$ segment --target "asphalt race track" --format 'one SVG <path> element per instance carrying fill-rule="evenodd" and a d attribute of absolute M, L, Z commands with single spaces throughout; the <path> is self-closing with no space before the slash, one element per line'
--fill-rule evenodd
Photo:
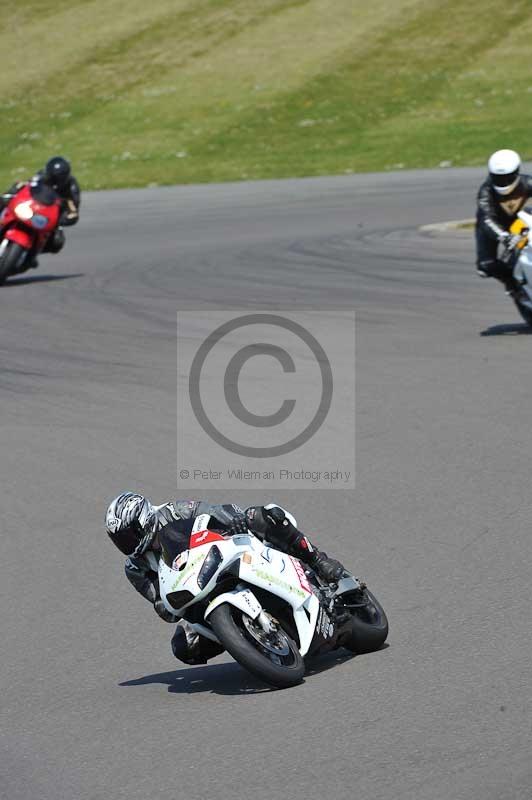
<path fill-rule="evenodd" d="M 87 194 L 83 199 L 81 221 L 60 257 L 42 256 L 40 267 L 0 288 L 0 373 L 2 670 L 0 796 L 9 800 L 277 799 L 334 800 L 523 800 L 531 795 L 530 731 L 531 581 L 530 491 L 532 340 L 500 286 L 475 276 L 471 232 L 432 234 L 417 230 L 423 224 L 472 216 L 480 170 L 442 171 Z M 107 502 L 122 488 L 139 488 L 160 502 L 176 495 L 176 309 L 232 307 L 275 309 L 280 302 L 324 310 L 357 310 L 357 491 L 276 492 L 276 500 L 295 511 L 301 526 L 366 580 L 390 614 L 389 646 L 369 656 L 321 658 L 300 687 L 270 692 L 224 655 L 204 667 L 181 668 L 168 648 L 172 631 L 126 583 L 120 554 L 107 542 L 102 523 Z M 249 505 L 273 498 L 243 491 L 229 499 Z"/>

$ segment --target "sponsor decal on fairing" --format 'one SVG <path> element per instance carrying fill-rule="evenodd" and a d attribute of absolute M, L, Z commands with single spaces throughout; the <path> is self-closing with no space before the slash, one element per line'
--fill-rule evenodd
<path fill-rule="evenodd" d="M 174 560 L 172 564 L 172 569 L 177 570 L 183 568 L 188 559 L 189 553 L 188 549 L 178 554 Z"/>
<path fill-rule="evenodd" d="M 292 556 L 289 556 L 290 559 L 298 576 L 301 587 L 308 593 L 313 593 L 305 573 L 300 561 Z"/>

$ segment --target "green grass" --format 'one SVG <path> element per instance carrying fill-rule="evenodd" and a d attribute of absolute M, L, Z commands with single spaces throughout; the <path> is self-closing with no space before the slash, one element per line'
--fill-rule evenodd
<path fill-rule="evenodd" d="M 70 157 L 83 188 L 131 186 L 326 174 L 389 169 L 484 164 L 490 151 L 504 146 L 519 150 L 524 157 L 532 157 L 532 69 L 527 58 L 532 32 L 532 2 L 515 0 L 511 3 L 416 0 L 242 0 L 25 0 L 0 20 L 0 46 L 4 56 L 0 78 L 0 183 L 30 174 L 50 155 L 60 151 Z"/>

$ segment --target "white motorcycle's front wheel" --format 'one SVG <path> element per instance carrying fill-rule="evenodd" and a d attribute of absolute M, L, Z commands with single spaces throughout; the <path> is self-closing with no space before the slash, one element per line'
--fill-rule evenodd
<path fill-rule="evenodd" d="M 305 666 L 297 645 L 274 619 L 268 615 L 272 623 L 271 631 L 266 631 L 257 620 L 253 620 L 239 609 L 228 603 L 223 603 L 212 611 L 209 620 L 216 635 L 225 648 L 236 661 L 249 671 L 267 683 L 279 688 L 286 688 L 300 683 L 304 676 Z"/>

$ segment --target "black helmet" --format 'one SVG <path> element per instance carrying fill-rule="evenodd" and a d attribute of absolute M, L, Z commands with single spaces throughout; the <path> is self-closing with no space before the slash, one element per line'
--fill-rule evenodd
<path fill-rule="evenodd" d="M 48 160 L 44 169 L 44 175 L 43 175 L 45 182 L 54 188 L 60 190 L 64 189 L 70 180 L 71 174 L 71 169 L 69 161 L 60 156 L 55 156 Z"/>
<path fill-rule="evenodd" d="M 153 508 L 147 499 L 139 494 L 131 492 L 124 492 L 117 496 L 109 505 L 106 516 L 106 526 L 107 532 L 113 542 L 126 556 L 139 556 L 150 546 L 153 536 L 153 532 L 146 531 L 145 526 L 153 512 Z"/>

